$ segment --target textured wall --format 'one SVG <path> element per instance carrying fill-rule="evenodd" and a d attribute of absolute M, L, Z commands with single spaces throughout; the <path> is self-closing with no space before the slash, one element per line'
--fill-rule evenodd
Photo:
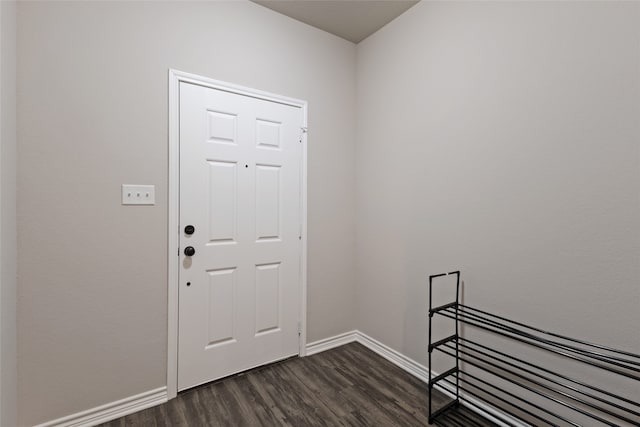
<path fill-rule="evenodd" d="M 0 334 L 1 338 L 0 369 L 0 426 L 11 426 L 16 424 L 16 257 L 17 253 L 16 244 L 16 1 L 1 1 L 0 6 L 0 136 L 0 283 Z"/>
<path fill-rule="evenodd" d="M 312 341 L 354 329 L 354 177 L 355 45 L 248 2 L 21 2 L 18 7 L 19 135 L 19 362 L 19 424 L 37 424 L 166 385 L 166 294 L 168 122 L 167 69 L 172 68 L 309 101 L 309 193 L 308 340 Z M 155 207 L 121 207 L 119 186 L 124 183 L 156 184 Z"/>
<path fill-rule="evenodd" d="M 409 357 L 426 364 L 428 275 L 462 269 L 465 301 L 541 327 L 640 353 L 640 284 L 640 3 L 632 2 L 422 2 L 358 46 L 357 159 L 357 268 L 358 328 Z"/>

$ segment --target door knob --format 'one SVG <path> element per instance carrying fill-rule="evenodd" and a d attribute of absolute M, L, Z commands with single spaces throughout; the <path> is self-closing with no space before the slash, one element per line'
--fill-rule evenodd
<path fill-rule="evenodd" d="M 196 251 L 195 251 L 194 247 L 190 246 L 187 246 L 184 250 L 184 254 L 187 256 L 192 256 L 194 255 Z"/>
<path fill-rule="evenodd" d="M 192 235 L 195 231 L 195 227 L 192 225 L 187 225 L 184 230 L 185 234 L 190 235 Z"/>

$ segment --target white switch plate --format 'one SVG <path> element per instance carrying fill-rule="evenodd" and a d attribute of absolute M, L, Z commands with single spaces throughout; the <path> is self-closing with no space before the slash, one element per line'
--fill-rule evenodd
<path fill-rule="evenodd" d="M 122 205 L 155 205 L 155 185 L 134 185 L 122 184 Z"/>

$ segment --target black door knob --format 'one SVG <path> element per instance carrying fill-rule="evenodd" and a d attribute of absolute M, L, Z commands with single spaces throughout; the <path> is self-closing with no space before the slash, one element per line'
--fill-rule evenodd
<path fill-rule="evenodd" d="M 196 251 L 195 251 L 194 247 L 190 246 L 187 246 L 184 250 L 184 254 L 187 256 L 192 256 L 194 255 Z"/>
<path fill-rule="evenodd" d="M 192 225 L 187 225 L 184 230 L 185 234 L 190 235 L 192 235 L 195 231 L 195 227 Z"/>

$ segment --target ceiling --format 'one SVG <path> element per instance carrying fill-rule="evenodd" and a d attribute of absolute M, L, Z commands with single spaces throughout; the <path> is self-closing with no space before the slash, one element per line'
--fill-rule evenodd
<path fill-rule="evenodd" d="M 300 21 L 348 40 L 354 43 L 358 43 L 384 26 L 418 2 L 413 0 L 265 0 L 250 0 L 256 3 Z"/>

